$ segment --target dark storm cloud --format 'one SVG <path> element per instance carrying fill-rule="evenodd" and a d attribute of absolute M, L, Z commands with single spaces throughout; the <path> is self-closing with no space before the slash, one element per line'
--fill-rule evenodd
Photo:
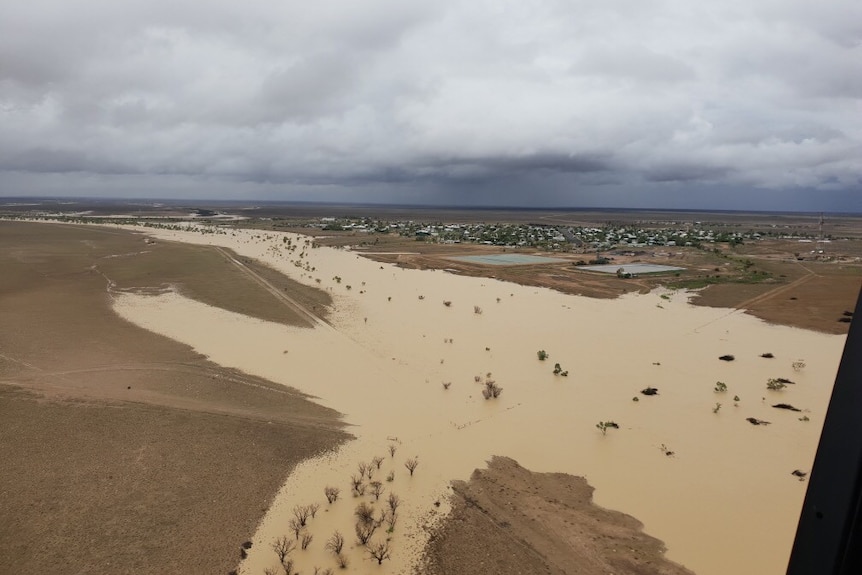
<path fill-rule="evenodd" d="M 837 0 L 825 7 L 802 0 L 734 0 L 698 4 L 683 0 L 549 0 L 410 3 L 394 0 L 304 3 L 279 0 L 215 0 L 203 6 L 197 1 L 32 0 L 0 4 L 0 194 L 44 193 L 62 186 L 101 193 L 232 194 L 303 199 L 331 199 L 482 202 L 611 203 L 617 205 L 735 198 L 748 203 L 777 194 L 802 206 L 804 198 L 854 198 L 862 171 L 862 2 Z"/>

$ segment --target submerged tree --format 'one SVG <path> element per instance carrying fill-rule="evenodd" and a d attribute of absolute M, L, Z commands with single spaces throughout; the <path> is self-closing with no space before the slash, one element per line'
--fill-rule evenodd
<path fill-rule="evenodd" d="M 345 540 L 343 536 L 340 532 L 336 530 L 330 537 L 327 541 L 325 545 L 325 549 L 331 552 L 336 555 L 341 554 L 344 544 Z"/>
<path fill-rule="evenodd" d="M 340 490 L 339 488 L 330 486 L 325 486 L 324 490 L 326 497 L 329 503 L 333 503 L 337 500 L 339 496 Z"/>
<path fill-rule="evenodd" d="M 276 539 L 272 544 L 272 548 L 278 556 L 280 562 L 284 564 L 286 557 L 295 549 L 296 545 L 295 540 L 290 540 L 287 536 L 283 536 Z"/>
<path fill-rule="evenodd" d="M 390 558 L 390 554 L 389 541 L 387 540 L 371 543 L 366 546 L 372 558 L 378 561 L 378 564 L 381 565 L 383 560 Z"/>

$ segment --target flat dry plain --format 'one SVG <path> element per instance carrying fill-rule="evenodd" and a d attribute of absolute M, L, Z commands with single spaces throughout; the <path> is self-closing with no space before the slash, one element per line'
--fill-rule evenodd
<path fill-rule="evenodd" d="M 243 314 L 292 325 L 307 321 L 253 280 L 217 249 L 164 242 L 147 244 L 141 234 L 97 228 L 0 221 L 0 467 L 0 573 L 229 573 L 238 563 L 241 543 L 249 539 L 273 496 L 296 463 L 334 447 L 347 438 L 338 414 L 317 404 L 294 390 L 214 364 L 185 346 L 119 319 L 111 307 L 111 293 L 126 290 L 162 291 L 171 284 L 190 297 Z M 270 281 L 311 307 L 327 305 L 329 296 L 271 273 Z"/>

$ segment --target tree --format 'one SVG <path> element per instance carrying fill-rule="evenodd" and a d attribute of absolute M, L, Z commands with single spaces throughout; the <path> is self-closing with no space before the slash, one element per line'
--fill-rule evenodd
<path fill-rule="evenodd" d="M 400 497 L 391 491 L 387 500 L 388 505 L 390 509 L 393 514 L 397 511 L 397 509 L 400 505 Z"/>
<path fill-rule="evenodd" d="M 366 487 L 363 482 L 364 477 L 360 475 L 361 476 L 351 475 L 351 486 L 354 497 L 360 496 L 364 494 Z"/>
<path fill-rule="evenodd" d="M 330 504 L 336 501 L 339 497 L 340 489 L 336 487 L 326 486 L 324 489 L 325 494 L 327 499 Z"/>
<path fill-rule="evenodd" d="M 293 507 L 293 513 L 294 517 L 299 523 L 300 527 L 306 527 L 307 520 L 311 513 L 310 506 L 298 506 Z"/>
<path fill-rule="evenodd" d="M 289 526 L 290 530 L 294 533 L 295 539 L 298 540 L 300 533 L 303 529 L 303 527 L 300 523 L 298 519 L 292 517 L 289 522 Z"/>
<path fill-rule="evenodd" d="M 312 519 L 316 517 L 316 514 L 319 509 L 320 505 L 317 503 L 313 503 L 308 506 L 308 508 Z"/>
<path fill-rule="evenodd" d="M 366 502 L 361 502 L 356 508 L 354 513 L 358 520 L 364 523 L 374 523 L 374 508 Z"/>
<path fill-rule="evenodd" d="M 372 494 L 375 498 L 375 500 L 379 500 L 380 495 L 383 493 L 384 489 L 382 483 L 379 481 L 371 481 L 370 484 Z"/>
<path fill-rule="evenodd" d="M 371 537 L 377 529 L 377 524 L 373 521 L 366 523 L 359 519 L 355 525 L 355 531 L 358 541 L 362 546 L 366 545 Z"/>
<path fill-rule="evenodd" d="M 390 558 L 389 540 L 385 540 L 381 542 L 380 541 L 367 545 L 367 548 L 371 556 L 381 564 L 383 560 Z"/>
<path fill-rule="evenodd" d="M 291 540 L 287 536 L 283 536 L 278 538 L 272 543 L 272 547 L 278 557 L 280 562 L 284 565 L 285 558 L 294 550 L 296 545 L 295 541 Z"/>
<path fill-rule="evenodd" d="M 384 462 L 384 457 L 376 456 L 372 458 L 372 464 L 379 470 L 381 467 L 383 460 Z"/>
<path fill-rule="evenodd" d="M 360 477 L 364 477 L 366 474 L 368 470 L 368 464 L 364 462 L 360 462 L 358 465 L 358 469 L 359 475 Z"/>
<path fill-rule="evenodd" d="M 386 521 L 388 528 L 388 532 L 393 532 L 397 521 L 397 513 L 390 510 L 388 513 L 384 513 L 384 520 Z"/>
<path fill-rule="evenodd" d="M 313 539 L 313 535 L 309 533 L 304 533 L 302 534 L 301 543 L 301 548 L 302 550 L 306 550 L 309 545 L 312 541 Z"/>
<path fill-rule="evenodd" d="M 549 354 L 544 350 L 540 350 L 537 352 L 537 356 L 540 361 L 545 361 L 549 356 Z"/>
<path fill-rule="evenodd" d="M 337 555 L 336 553 L 336 559 L 338 562 L 340 568 L 342 569 L 346 569 L 349 564 L 349 560 L 348 560 L 347 556 L 342 553 L 338 553 Z"/>
<path fill-rule="evenodd" d="M 418 463 L 418 458 L 414 457 L 405 461 L 404 465 L 409 471 L 411 476 L 413 475 L 415 470 L 418 466 L 419 462 Z"/>
<path fill-rule="evenodd" d="M 336 555 L 341 554 L 345 541 L 343 536 L 340 532 L 336 530 L 330 537 L 327 541 L 325 545 L 325 549 L 331 552 Z"/>
<path fill-rule="evenodd" d="M 718 393 L 722 393 L 727 391 L 727 386 L 724 382 L 718 381 L 717 381 L 714 388 L 714 391 Z"/>
<path fill-rule="evenodd" d="M 395 457 L 394 456 L 397 450 L 397 446 L 394 444 L 390 444 L 388 447 L 389 452 L 391 457 Z"/>

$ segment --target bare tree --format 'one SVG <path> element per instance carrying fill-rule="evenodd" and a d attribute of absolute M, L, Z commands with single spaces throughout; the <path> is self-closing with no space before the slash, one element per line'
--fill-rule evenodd
<path fill-rule="evenodd" d="M 302 534 L 301 543 L 301 548 L 302 550 L 306 550 L 310 543 L 311 543 L 313 539 L 313 535 L 307 532 Z"/>
<path fill-rule="evenodd" d="M 360 520 L 355 525 L 355 532 L 359 543 L 364 546 L 369 540 L 376 530 L 377 526 L 375 522 L 365 523 Z"/>
<path fill-rule="evenodd" d="M 299 522 L 302 527 L 306 526 L 307 520 L 311 513 L 310 506 L 295 506 L 293 509 L 293 515 Z"/>
<path fill-rule="evenodd" d="M 395 513 L 400 505 L 400 497 L 394 493 L 390 491 L 387 502 L 390 509 L 392 513 Z"/>
<path fill-rule="evenodd" d="M 363 482 L 364 478 L 363 476 L 359 476 L 353 475 L 351 478 L 352 491 L 355 498 L 356 497 L 363 495 L 366 487 Z"/>
<path fill-rule="evenodd" d="M 311 518 L 315 518 L 316 514 L 320 507 L 321 506 L 317 503 L 313 503 L 308 506 L 308 507 L 311 517 Z"/>
<path fill-rule="evenodd" d="M 349 564 L 349 560 L 348 560 L 347 556 L 342 553 L 338 553 L 337 555 L 336 553 L 336 559 L 338 562 L 340 568 L 342 569 L 346 569 Z"/>
<path fill-rule="evenodd" d="M 294 550 L 296 545 L 295 541 L 291 540 L 287 536 L 283 536 L 278 538 L 272 543 L 272 547 L 282 564 L 284 563 L 286 557 Z"/>
<path fill-rule="evenodd" d="M 413 475 L 415 470 L 418 466 L 419 462 L 418 463 L 418 458 L 414 457 L 405 461 L 404 465 L 409 471 L 411 476 Z"/>
<path fill-rule="evenodd" d="M 376 456 L 372 458 L 372 464 L 379 470 L 381 467 L 383 460 L 384 462 L 384 457 Z"/>
<path fill-rule="evenodd" d="M 384 516 L 387 524 L 388 530 L 390 532 L 394 531 L 397 520 L 397 513 L 391 510 Z"/>
<path fill-rule="evenodd" d="M 282 563 L 282 565 L 285 571 L 286 575 L 293 575 L 294 560 L 290 558 L 286 558 Z"/>
<path fill-rule="evenodd" d="M 340 532 L 336 530 L 330 537 L 327 541 L 325 545 L 325 549 L 331 552 L 336 555 L 341 554 L 345 541 L 344 537 Z"/>
<path fill-rule="evenodd" d="M 336 501 L 339 497 L 340 489 L 336 487 L 326 486 L 324 490 L 327 499 L 330 504 Z"/>
<path fill-rule="evenodd" d="M 442 382 L 442 385 L 445 390 L 448 390 L 451 385 L 451 382 Z"/>
<path fill-rule="evenodd" d="M 303 527 L 300 523 L 298 519 L 292 517 L 289 522 L 289 526 L 290 530 L 294 533 L 295 539 L 298 540 L 300 533 L 303 529 Z"/>
<path fill-rule="evenodd" d="M 397 446 L 394 444 L 390 444 L 388 447 L 389 452 L 391 457 L 395 457 L 394 456 L 397 450 Z"/>
<path fill-rule="evenodd" d="M 380 495 L 383 493 L 384 489 L 383 484 L 379 481 L 371 481 L 370 484 L 372 494 L 375 498 L 375 500 L 379 500 Z"/>
<path fill-rule="evenodd" d="M 383 560 L 390 558 L 390 551 L 388 539 L 383 541 L 378 541 L 366 546 L 371 556 L 381 564 Z"/>
<path fill-rule="evenodd" d="M 368 464 L 365 462 L 360 462 L 358 465 L 358 469 L 359 475 L 360 477 L 364 477 L 366 475 L 368 468 Z"/>

